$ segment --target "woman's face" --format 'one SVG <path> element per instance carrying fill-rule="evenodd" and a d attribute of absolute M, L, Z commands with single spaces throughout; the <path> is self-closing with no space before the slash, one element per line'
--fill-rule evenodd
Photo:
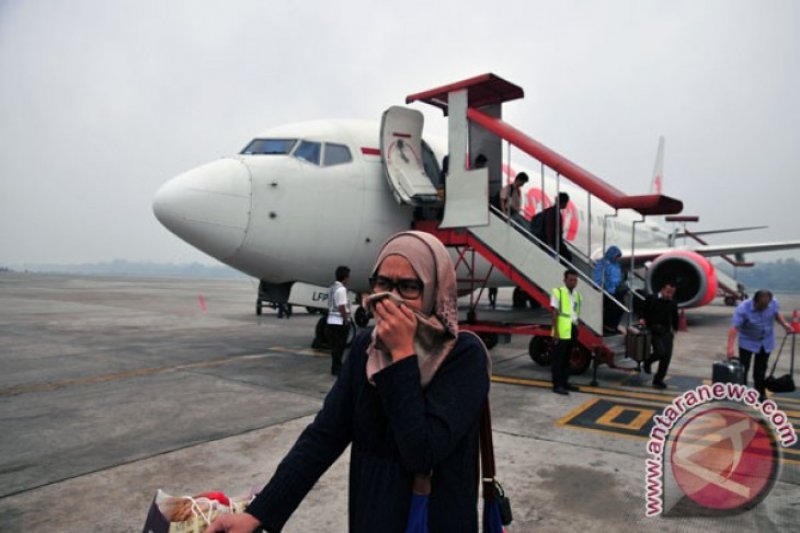
<path fill-rule="evenodd" d="M 384 259 L 379 268 L 377 273 L 377 277 L 382 278 L 387 278 L 396 284 L 402 280 L 415 280 L 421 283 L 416 273 L 409 262 L 403 257 L 396 255 L 390 255 Z M 403 296 L 395 286 L 391 292 L 404 299 L 409 308 L 422 313 L 423 305 L 422 291 L 419 291 L 419 297 L 415 299 L 410 299 Z M 380 291 L 380 286 L 375 288 Z"/>

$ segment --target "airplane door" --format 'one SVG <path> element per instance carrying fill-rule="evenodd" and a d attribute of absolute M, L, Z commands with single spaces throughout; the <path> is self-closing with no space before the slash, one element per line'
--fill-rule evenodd
<path fill-rule="evenodd" d="M 425 204 L 434 204 L 439 202 L 437 191 L 430 178 L 425 172 L 423 164 L 422 132 L 424 120 L 422 113 L 416 110 L 398 106 L 392 106 L 384 112 L 381 124 L 380 144 L 384 173 L 398 203 L 417 206 Z"/>

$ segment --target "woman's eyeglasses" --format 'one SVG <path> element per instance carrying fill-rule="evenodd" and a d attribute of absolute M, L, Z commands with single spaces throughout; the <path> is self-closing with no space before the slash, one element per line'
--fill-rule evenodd
<path fill-rule="evenodd" d="M 391 292 L 396 288 L 400 296 L 409 300 L 415 300 L 421 296 L 424 288 L 423 282 L 418 279 L 412 278 L 408 278 L 394 279 L 382 276 L 373 276 L 370 280 L 370 285 L 373 291 L 380 292 Z"/>

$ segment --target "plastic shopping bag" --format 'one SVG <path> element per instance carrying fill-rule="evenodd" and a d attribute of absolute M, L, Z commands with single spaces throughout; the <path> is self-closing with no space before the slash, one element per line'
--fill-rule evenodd
<path fill-rule="evenodd" d="M 222 514 L 243 512 L 252 499 L 251 497 L 238 499 L 229 498 L 222 493 L 205 493 L 194 496 L 172 496 L 162 491 L 158 490 L 150 507 L 144 527 L 143 533 L 202 533 L 218 516 Z"/>

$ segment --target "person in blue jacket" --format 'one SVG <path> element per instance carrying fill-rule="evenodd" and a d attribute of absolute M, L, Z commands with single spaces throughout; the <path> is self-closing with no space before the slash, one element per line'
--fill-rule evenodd
<path fill-rule="evenodd" d="M 621 301 L 627 291 L 624 284 L 621 263 L 622 252 L 618 246 L 612 244 L 607 249 L 602 259 L 596 263 L 593 273 L 593 281 L 604 289 L 603 305 L 604 329 L 607 333 L 616 333 L 623 313 L 622 309 L 607 296 L 610 295 Z"/>

